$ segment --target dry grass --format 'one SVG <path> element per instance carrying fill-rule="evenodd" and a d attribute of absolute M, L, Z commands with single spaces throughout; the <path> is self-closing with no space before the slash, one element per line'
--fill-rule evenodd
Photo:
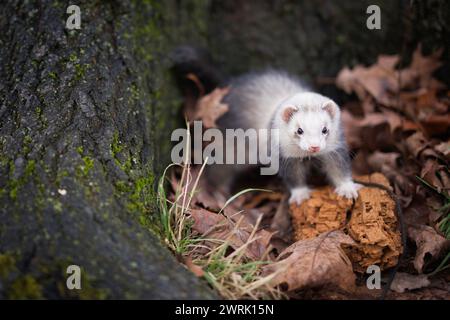
<path fill-rule="evenodd" d="M 240 247 L 230 253 L 230 239 L 233 233 L 230 231 L 230 237 L 224 240 L 210 239 L 193 233 L 190 227 L 193 223 L 190 213 L 192 200 L 207 160 L 203 164 L 197 177 L 194 181 L 190 172 L 191 168 L 188 160 L 190 156 L 189 151 L 185 156 L 184 165 L 171 165 L 167 167 L 158 184 L 158 200 L 163 237 L 167 246 L 178 256 L 192 258 L 192 262 L 203 269 L 203 276 L 206 280 L 223 298 L 230 299 L 281 299 L 286 297 L 279 289 L 270 285 L 271 279 L 277 275 L 261 276 L 262 266 L 269 264 L 268 251 L 264 255 L 265 260 L 255 261 L 249 260 L 244 254 L 247 247 L 257 239 L 255 235 L 261 220 L 256 223 L 248 240 Z M 164 185 L 167 171 L 176 166 L 181 167 L 182 174 L 172 202 L 168 199 Z M 252 189 L 248 189 L 238 193 L 226 202 L 230 203 L 234 198 Z M 236 232 L 242 222 L 243 217 L 233 225 Z M 212 248 L 205 245 L 205 241 L 216 244 Z M 190 145 L 190 137 L 188 133 L 187 145 Z"/>

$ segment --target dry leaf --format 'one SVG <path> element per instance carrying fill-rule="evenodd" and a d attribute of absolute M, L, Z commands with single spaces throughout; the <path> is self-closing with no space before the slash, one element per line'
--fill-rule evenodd
<path fill-rule="evenodd" d="M 188 256 L 189 257 L 185 257 L 183 262 L 190 271 L 194 273 L 197 277 L 201 277 L 204 275 L 204 271 L 201 266 L 194 264 L 192 257 Z"/>
<path fill-rule="evenodd" d="M 378 102 L 388 106 L 392 106 L 396 104 L 396 100 L 391 93 L 397 92 L 399 83 L 398 78 L 398 73 L 394 68 L 398 61 L 398 56 L 379 56 L 377 64 L 376 64 L 366 68 L 362 66 L 357 66 L 352 70 L 345 68 L 338 74 L 336 82 L 337 86 L 341 88 L 348 93 L 355 92 L 361 101 L 364 101 L 367 95 L 368 94 L 375 98 Z"/>
<path fill-rule="evenodd" d="M 440 50 L 429 56 L 423 56 L 421 52 L 421 47 L 419 46 L 414 53 L 411 65 L 401 70 L 395 68 L 398 62 L 399 57 L 396 55 L 389 56 L 383 55 L 379 56 L 377 63 L 371 66 L 366 67 L 359 65 L 352 70 L 347 68 L 343 68 L 336 78 L 336 85 L 348 93 L 355 92 L 362 103 L 362 107 L 366 114 L 374 111 L 373 103 L 367 97 L 372 97 L 377 103 L 405 111 L 409 114 L 414 114 L 416 110 L 408 110 L 410 105 L 417 103 L 417 94 L 410 89 L 416 89 L 422 92 L 424 89 L 433 90 L 443 89 L 443 85 L 438 81 L 432 77 L 433 72 L 443 64 L 439 60 L 443 51 Z M 401 100 L 397 99 L 401 90 L 407 90 L 409 95 L 403 95 Z"/>
<path fill-rule="evenodd" d="M 401 272 L 397 272 L 393 281 L 391 285 L 390 289 L 396 292 L 401 293 L 405 292 L 405 290 L 412 290 L 421 288 L 426 287 L 430 285 L 430 281 L 426 275 L 413 275 Z"/>
<path fill-rule="evenodd" d="M 439 164 L 435 159 L 427 159 L 424 164 L 420 174 L 420 177 L 436 188 L 440 192 L 449 188 L 450 188 L 448 169 L 448 167 L 444 165 Z"/>
<path fill-rule="evenodd" d="M 387 165 L 388 166 L 393 169 L 397 169 L 401 157 L 400 153 L 394 152 L 390 152 L 386 153 L 378 151 L 376 151 L 370 155 L 367 160 L 368 163 L 373 170 L 377 171 L 381 171 L 383 167 Z"/>
<path fill-rule="evenodd" d="M 410 67 L 402 71 L 401 78 L 402 76 L 403 87 L 407 88 L 411 86 L 411 82 L 415 80 L 419 82 L 417 85 L 421 88 L 429 87 L 434 88 L 443 86 L 440 82 L 432 78 L 434 71 L 438 69 L 442 64 L 440 58 L 443 52 L 443 49 L 438 50 L 428 56 L 423 56 L 421 46 L 419 45 L 413 54 L 412 61 Z"/>
<path fill-rule="evenodd" d="M 228 105 L 221 102 L 224 96 L 229 92 L 229 87 L 223 88 L 217 88 L 209 94 L 204 96 L 199 99 L 197 103 L 195 115 L 195 119 L 199 119 L 203 121 L 203 126 L 207 128 L 212 128 L 217 126 L 215 121 L 228 111 Z"/>
<path fill-rule="evenodd" d="M 270 228 L 276 231 L 276 236 L 277 236 L 285 240 L 289 240 L 289 236 L 291 224 L 291 217 L 289 213 L 288 196 L 284 195 L 282 199 L 279 201 L 277 209 L 271 223 Z"/>
<path fill-rule="evenodd" d="M 353 240 L 341 231 L 330 231 L 312 239 L 301 240 L 291 245 L 280 254 L 276 262 L 265 267 L 263 273 L 266 275 L 273 274 L 273 278 L 270 283 L 274 286 L 285 284 L 288 291 L 299 289 L 324 286 L 332 284 L 340 287 L 345 290 L 350 290 L 354 288 L 355 280 L 355 276 L 352 269 L 352 264 L 341 247 L 342 244 L 352 244 Z"/>
<path fill-rule="evenodd" d="M 439 143 L 439 144 L 434 147 L 436 151 L 437 151 L 443 154 L 444 156 L 449 157 L 450 155 L 450 140 L 447 140 L 449 141 Z"/>
<path fill-rule="evenodd" d="M 277 202 L 281 200 L 283 196 L 281 193 L 277 192 L 262 192 L 255 194 L 251 199 L 244 204 L 244 207 L 248 209 L 253 208 L 259 207 L 262 204 L 267 201 L 275 201 Z"/>
<path fill-rule="evenodd" d="M 392 131 L 391 126 L 385 114 L 381 113 L 371 113 L 362 118 L 355 117 L 345 110 L 342 113 L 342 121 L 345 135 L 348 145 L 352 148 L 359 148 L 363 147 L 368 150 L 376 150 L 390 148 L 394 145 L 396 141 Z"/>
<path fill-rule="evenodd" d="M 436 230 L 429 226 L 423 225 L 417 226 L 410 226 L 408 229 L 408 235 L 416 244 L 417 248 L 416 255 L 414 261 L 414 266 L 416 270 L 422 274 L 425 263 L 426 255 L 430 256 L 431 260 L 434 260 L 440 257 L 448 249 L 450 245 L 450 241 L 446 239 L 442 236 L 437 233 Z"/>
<path fill-rule="evenodd" d="M 431 115 L 427 115 L 423 117 L 420 118 L 420 123 L 421 123 L 423 127 L 429 135 L 440 135 L 448 133 L 450 129 L 450 116 L 449 114 L 441 115 L 437 115 L 433 114 Z"/>
<path fill-rule="evenodd" d="M 416 157 L 418 157 L 423 150 L 429 146 L 429 142 L 427 140 L 424 136 L 423 133 L 418 131 L 414 134 L 408 137 L 405 142 L 409 152 Z"/>
<path fill-rule="evenodd" d="M 199 206 L 212 211 L 218 211 L 222 208 L 226 201 L 225 195 L 217 188 L 214 187 L 209 184 L 207 179 L 203 177 L 199 179 L 195 192 L 193 194 L 191 204 L 195 207 Z M 194 184 L 197 179 L 200 172 L 200 166 L 192 166 L 189 172 L 188 183 L 186 193 L 191 194 L 193 190 Z M 170 180 L 171 186 L 174 191 L 180 189 L 179 183 L 179 179 L 172 171 L 172 175 Z"/>
<path fill-rule="evenodd" d="M 208 239 L 224 240 L 228 240 L 232 248 L 236 250 L 248 242 L 249 239 L 254 230 L 254 226 L 246 222 L 244 215 L 236 223 L 222 215 L 202 209 L 193 209 L 191 212 L 191 216 L 195 222 L 191 228 Z M 271 238 L 273 233 L 260 229 L 255 232 L 252 242 L 245 248 L 245 255 L 249 258 L 255 260 L 261 259 L 268 250 Z M 208 246 L 213 246 L 217 244 L 210 241 L 206 241 Z"/>

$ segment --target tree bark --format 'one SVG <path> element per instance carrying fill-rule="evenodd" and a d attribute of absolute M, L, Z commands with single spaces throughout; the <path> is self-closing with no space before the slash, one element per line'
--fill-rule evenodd
<path fill-rule="evenodd" d="M 208 288 L 177 262 L 156 236 L 157 231 L 154 184 L 163 164 L 167 162 L 170 139 L 169 130 L 173 125 L 177 102 L 169 81 L 166 54 L 177 38 L 177 33 L 170 30 L 176 24 L 195 39 L 197 30 L 184 16 L 190 16 L 188 5 L 172 1 L 153 4 L 121 1 L 79 1 L 81 12 L 81 30 L 66 30 L 67 4 L 55 1 L 17 1 L 3 3 L 0 22 L 0 204 L 0 298 L 129 298 L 200 299 L 216 297 Z M 80 266 L 82 273 L 81 290 L 69 290 L 66 285 L 66 267 L 73 264 Z"/>

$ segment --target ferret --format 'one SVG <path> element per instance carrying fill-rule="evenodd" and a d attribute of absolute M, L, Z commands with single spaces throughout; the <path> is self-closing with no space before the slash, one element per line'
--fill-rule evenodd
<path fill-rule="evenodd" d="M 290 191 L 289 202 L 299 204 L 310 197 L 310 190 L 306 183 L 306 179 L 313 166 L 324 172 L 335 188 L 335 192 L 339 195 L 348 198 L 358 198 L 358 190 L 361 186 L 352 180 L 350 159 L 341 124 L 340 109 L 332 99 L 312 91 L 297 78 L 282 71 L 269 70 L 261 72 L 247 74 L 231 80 L 228 84 L 230 89 L 222 101 L 229 106 L 229 111 L 217 120 L 218 127 L 222 129 L 279 129 L 279 145 L 280 169 L 279 174 Z"/>
<path fill-rule="evenodd" d="M 173 70 L 180 86 L 189 91 L 187 74 L 195 74 L 204 85 L 202 89 L 208 92 L 218 86 L 229 86 L 229 92 L 221 101 L 228 105 L 229 110 L 215 122 L 220 129 L 279 129 L 279 147 L 280 167 L 279 174 L 290 191 L 289 202 L 299 204 L 311 195 L 305 180 L 314 167 L 324 172 L 334 186 L 336 194 L 349 198 L 357 198 L 360 185 L 352 180 L 350 159 L 341 124 L 339 106 L 331 99 L 312 91 L 296 77 L 282 71 L 270 70 L 249 73 L 227 81 L 215 66 L 207 51 L 189 46 L 181 46 L 172 51 Z M 227 165 L 214 165 L 209 172 L 216 182 L 223 185 L 234 173 L 226 169 Z"/>

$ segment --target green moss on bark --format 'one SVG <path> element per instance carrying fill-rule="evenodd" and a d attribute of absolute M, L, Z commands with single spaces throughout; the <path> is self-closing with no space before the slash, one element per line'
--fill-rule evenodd
<path fill-rule="evenodd" d="M 42 287 L 37 280 L 30 275 L 19 276 L 16 280 L 15 279 L 9 288 L 8 293 L 8 299 L 12 299 L 16 300 L 21 299 L 43 299 Z"/>

